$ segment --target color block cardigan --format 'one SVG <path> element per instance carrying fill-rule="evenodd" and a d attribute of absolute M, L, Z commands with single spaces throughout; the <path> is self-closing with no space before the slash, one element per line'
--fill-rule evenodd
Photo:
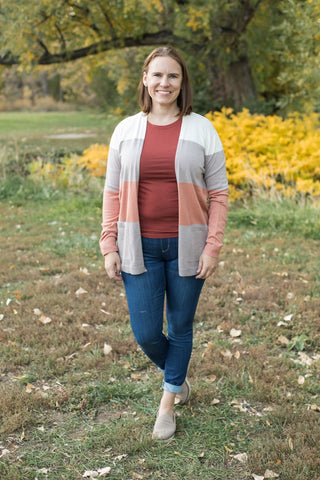
<path fill-rule="evenodd" d="M 178 252 L 179 276 L 195 276 L 200 256 L 203 252 L 212 257 L 218 257 L 221 247 L 227 215 L 228 186 L 223 148 L 218 135 L 211 122 L 203 116 L 193 113 L 182 118 L 182 124 L 175 159 L 175 168 L 178 190 L 179 214 L 179 233 Z M 146 131 L 147 116 L 141 112 L 121 121 L 115 129 L 110 142 L 106 178 L 103 201 L 103 219 L 100 246 L 102 254 L 118 251 L 121 259 L 121 267 L 124 272 L 132 274 L 140 274 L 146 271 L 143 260 L 138 205 L 138 191 L 140 159 Z"/>

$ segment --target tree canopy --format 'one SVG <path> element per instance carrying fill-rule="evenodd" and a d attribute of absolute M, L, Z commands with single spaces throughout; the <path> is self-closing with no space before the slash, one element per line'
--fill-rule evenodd
<path fill-rule="evenodd" d="M 227 104 L 239 108 L 251 102 L 269 102 L 281 108 L 299 102 L 319 104 L 319 23 L 320 9 L 319 2 L 311 0 L 280 0 L 276 3 L 272 0 L 65 0 L 40 0 L 33 2 L 26 0 L 12 0 L 8 2 L 0 1 L 0 65 L 9 66 L 16 65 L 27 66 L 59 64 L 93 56 L 106 52 L 120 55 L 126 49 L 167 44 L 174 45 L 187 56 L 192 66 L 193 76 L 201 87 L 201 95 L 216 106 Z"/>

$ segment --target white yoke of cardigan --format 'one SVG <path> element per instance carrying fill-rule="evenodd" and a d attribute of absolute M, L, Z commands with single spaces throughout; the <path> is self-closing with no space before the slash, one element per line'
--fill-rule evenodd
<path fill-rule="evenodd" d="M 228 185 L 226 171 L 224 151 L 219 137 L 211 122 L 206 118 L 195 113 L 182 117 L 182 124 L 175 157 L 175 168 L 178 190 L 179 214 L 179 240 L 178 255 L 180 276 L 189 276 L 196 275 L 200 255 L 203 252 L 213 257 L 218 257 L 222 243 L 227 214 Z M 132 274 L 140 274 L 146 271 L 143 259 L 138 207 L 138 192 L 140 161 L 146 131 L 147 115 L 141 112 L 121 121 L 115 129 L 110 142 L 103 202 L 103 221 L 100 242 L 102 255 L 119 250 L 122 271 Z"/>

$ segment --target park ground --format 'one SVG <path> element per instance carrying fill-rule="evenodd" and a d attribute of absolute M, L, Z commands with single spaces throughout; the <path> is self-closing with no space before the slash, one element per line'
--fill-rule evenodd
<path fill-rule="evenodd" d="M 0 210 L 0 362 L 0 478 L 4 480 L 75 480 L 105 475 L 108 479 L 237 480 L 276 478 L 283 480 L 319 480 L 320 476 L 320 316 L 319 208 L 310 203 L 276 199 L 258 199 L 231 206 L 218 272 L 205 283 L 194 324 L 194 348 L 189 370 L 192 392 L 190 403 L 177 408 L 177 432 L 174 440 L 167 443 L 154 442 L 151 437 L 157 406 L 161 396 L 161 375 L 139 349 L 132 336 L 123 285 L 107 280 L 98 246 L 101 218 L 101 188 L 59 189 L 17 178 L 14 173 L 2 180 Z M 2 160 L 11 155 L 13 165 L 21 171 L 20 151 L 25 162 L 36 149 L 49 153 L 73 149 L 82 150 L 95 141 L 107 141 L 115 121 L 83 112 L 72 115 L 29 116 L 29 121 L 21 114 L 0 115 L 1 135 Z M 67 132 L 93 134 L 92 138 L 57 140 L 47 136 Z"/>

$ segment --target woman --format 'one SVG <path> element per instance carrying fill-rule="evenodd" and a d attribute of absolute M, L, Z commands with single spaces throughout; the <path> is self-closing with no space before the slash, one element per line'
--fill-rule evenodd
<path fill-rule="evenodd" d="M 105 268 L 109 278 L 124 281 L 133 333 L 137 342 L 148 357 L 164 372 L 163 393 L 153 432 L 153 439 L 168 440 L 174 436 L 176 425 L 174 410 L 175 403 L 186 404 L 190 395 L 190 385 L 186 377 L 192 349 L 193 319 L 203 283 L 216 269 L 226 221 L 228 189 L 223 149 L 219 138 L 212 124 L 206 118 L 192 112 L 192 92 L 187 68 L 180 54 L 172 47 L 161 47 L 154 50 L 146 59 L 138 91 L 141 112 L 120 122 L 113 133 L 110 144 L 103 204 L 103 227 L 100 243 L 102 253 L 105 257 Z M 166 297 L 167 337 L 163 332 L 163 310 Z"/>

